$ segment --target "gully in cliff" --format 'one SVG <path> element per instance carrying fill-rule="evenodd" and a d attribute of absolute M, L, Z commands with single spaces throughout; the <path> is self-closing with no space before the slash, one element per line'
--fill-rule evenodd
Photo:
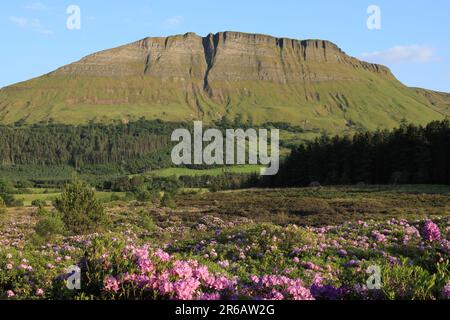
<path fill-rule="evenodd" d="M 225 130 L 225 135 L 221 130 L 215 129 L 209 129 L 203 132 L 203 123 L 199 121 L 194 123 L 193 138 L 190 131 L 186 129 L 177 129 L 172 134 L 171 140 L 174 142 L 180 142 L 172 149 L 172 162 L 176 165 L 189 165 L 193 164 L 200 165 L 230 165 L 237 164 L 241 165 L 246 164 L 248 158 L 248 164 L 268 166 L 261 169 L 261 175 L 277 175 L 279 168 L 279 129 L 270 129 L 270 156 L 269 153 L 268 129 L 249 129 L 245 131 L 242 129 L 229 129 Z M 210 143 L 204 148 L 204 142 Z"/>

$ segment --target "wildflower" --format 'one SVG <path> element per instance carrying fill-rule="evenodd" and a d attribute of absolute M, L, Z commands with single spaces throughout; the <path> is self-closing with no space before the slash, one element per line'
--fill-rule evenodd
<path fill-rule="evenodd" d="M 104 284 L 104 290 L 108 292 L 113 292 L 115 293 L 119 291 L 119 284 L 116 278 L 112 276 L 109 276 L 105 279 Z"/>
<path fill-rule="evenodd" d="M 269 296 L 269 300 L 274 300 L 272 301 L 280 300 L 284 300 L 285 297 L 284 296 L 282 293 L 274 289 L 273 289 L 270 294 Z"/>
<path fill-rule="evenodd" d="M 302 264 L 304 268 L 311 270 L 320 270 L 320 267 L 311 262 L 307 262 Z"/>
<path fill-rule="evenodd" d="M 226 260 L 218 262 L 218 265 L 223 268 L 226 268 L 230 266 L 228 265 L 230 265 L 228 260 Z"/>
<path fill-rule="evenodd" d="M 357 260 L 351 260 L 344 266 L 349 267 L 358 267 L 359 265 L 359 261 Z"/>
<path fill-rule="evenodd" d="M 8 290 L 6 293 L 6 296 L 9 298 L 11 298 L 15 296 L 15 294 L 12 290 Z"/>
<path fill-rule="evenodd" d="M 44 290 L 40 288 L 39 287 L 36 291 L 36 295 L 39 296 L 43 296 L 44 294 Z"/>
<path fill-rule="evenodd" d="M 199 287 L 200 283 L 197 279 L 193 278 L 188 278 L 190 279 L 186 279 L 178 281 L 174 283 L 174 288 L 175 294 L 177 299 L 182 300 L 192 300 L 194 296 L 194 294 Z"/>
<path fill-rule="evenodd" d="M 192 268 L 188 262 L 184 261 L 175 261 L 175 262 L 172 269 L 172 274 L 173 274 L 181 278 L 183 278 L 187 279 L 193 276 L 193 272 Z"/>
<path fill-rule="evenodd" d="M 422 229 L 422 236 L 424 240 L 434 242 L 432 241 L 437 241 L 441 240 L 441 234 L 439 228 L 435 223 L 430 220 L 427 220 L 424 225 Z"/>
<path fill-rule="evenodd" d="M 324 285 L 323 283 L 323 279 L 320 275 L 316 275 L 310 290 L 312 295 L 315 299 L 337 300 L 342 296 L 342 291 L 340 288 L 336 288 L 330 285 Z"/>
<path fill-rule="evenodd" d="M 342 256 L 346 256 L 347 255 L 347 251 L 343 249 L 340 249 L 338 252 L 339 255 Z"/>
<path fill-rule="evenodd" d="M 386 236 L 378 231 L 377 230 L 373 230 L 371 234 L 372 236 L 376 241 L 381 243 L 386 241 Z"/>
<path fill-rule="evenodd" d="M 409 226 L 405 228 L 405 233 L 409 236 L 415 236 L 419 237 L 420 235 L 419 231 L 417 230 L 418 229 L 412 226 Z"/>
<path fill-rule="evenodd" d="M 7 264 L 6 267 L 7 270 L 12 270 L 13 269 L 13 265 L 11 264 Z"/>
<path fill-rule="evenodd" d="M 448 300 L 450 300 L 450 282 L 445 286 L 444 287 L 442 293 L 444 298 Z"/>
<path fill-rule="evenodd" d="M 171 260 L 171 256 L 167 253 L 164 251 L 160 249 L 158 249 L 154 254 L 154 256 L 158 258 L 163 262 L 169 262 Z"/>

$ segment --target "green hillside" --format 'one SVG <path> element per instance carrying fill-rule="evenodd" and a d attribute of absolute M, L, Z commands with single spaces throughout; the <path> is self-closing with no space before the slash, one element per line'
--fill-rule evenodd
<path fill-rule="evenodd" d="M 362 129 L 393 128 L 403 120 L 419 124 L 441 119 L 450 114 L 450 95 L 419 89 L 408 88 L 399 82 L 386 67 L 367 63 L 348 56 L 336 46 L 328 41 L 279 39 L 268 36 L 229 32 L 225 32 L 203 38 L 194 34 L 164 38 L 148 38 L 128 45 L 94 54 L 42 77 L 14 85 L 0 90 L 0 122 L 5 124 L 50 122 L 74 124 L 117 121 L 126 122 L 142 118 L 169 121 L 189 121 L 200 119 L 209 122 L 225 117 L 258 123 L 282 121 L 301 126 L 306 130 L 324 130 L 331 133 L 339 133 Z"/>

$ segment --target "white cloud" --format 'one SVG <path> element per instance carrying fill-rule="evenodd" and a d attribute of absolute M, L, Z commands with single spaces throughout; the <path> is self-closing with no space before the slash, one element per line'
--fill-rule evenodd
<path fill-rule="evenodd" d="M 30 22 L 31 27 L 33 30 L 45 35 L 50 35 L 54 33 L 53 31 L 48 29 L 43 26 L 42 25 L 39 19 L 32 19 Z"/>
<path fill-rule="evenodd" d="M 360 57 L 371 62 L 380 63 L 393 63 L 391 64 L 408 62 L 411 63 L 424 63 L 433 61 L 437 60 L 436 51 L 434 48 L 428 46 L 418 45 L 401 45 L 390 48 L 384 51 L 379 51 L 364 53 Z"/>
<path fill-rule="evenodd" d="M 23 6 L 24 9 L 36 11 L 45 10 L 47 8 L 46 5 L 41 2 L 30 2 L 32 3 L 28 3 Z"/>
<path fill-rule="evenodd" d="M 12 16 L 8 18 L 10 21 L 19 27 L 24 29 L 28 29 L 41 34 L 46 35 L 50 35 L 54 34 L 54 32 L 44 27 L 39 19 L 28 19 L 24 17 L 20 17 Z"/>
<path fill-rule="evenodd" d="M 180 25 L 183 21 L 184 20 L 182 16 L 176 16 L 169 18 L 164 22 L 164 26 L 167 28 L 175 28 Z"/>
<path fill-rule="evenodd" d="M 9 19 L 11 22 L 22 28 L 25 28 L 27 26 L 28 22 L 28 20 L 27 19 L 22 17 L 10 16 Z"/>

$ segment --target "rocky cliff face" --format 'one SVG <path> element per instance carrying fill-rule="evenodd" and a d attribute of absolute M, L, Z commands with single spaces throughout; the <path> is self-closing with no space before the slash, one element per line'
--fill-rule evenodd
<path fill-rule="evenodd" d="M 379 127 L 394 126 L 403 118 L 418 122 L 424 122 L 443 117 L 443 111 L 430 104 L 428 97 L 401 85 L 386 67 L 360 61 L 347 55 L 332 42 L 320 40 L 298 40 L 235 32 L 223 32 L 203 37 L 191 33 L 163 38 L 147 38 L 127 45 L 93 54 L 75 63 L 63 67 L 45 76 L 0 90 L 0 120 L 7 123 L 22 120 L 28 122 L 49 121 L 66 122 L 107 121 L 114 119 L 159 118 L 166 120 L 182 120 L 203 119 L 208 122 L 226 116 L 233 117 L 237 116 L 257 122 L 280 121 L 302 124 L 311 129 L 325 129 L 333 132 L 345 130 L 352 126 L 372 129 Z"/>
<path fill-rule="evenodd" d="M 191 80 L 201 80 L 207 83 L 217 81 L 265 81 L 277 83 L 292 83 L 308 81 L 340 80 L 339 75 L 331 72 L 307 69 L 307 64 L 321 64 L 322 66 L 340 64 L 349 67 L 363 69 L 390 77 L 390 72 L 386 67 L 359 61 L 346 55 L 334 44 L 328 41 L 316 40 L 306 40 L 302 41 L 284 38 L 277 38 L 265 35 L 233 32 L 222 32 L 202 37 L 192 33 L 164 38 L 147 38 L 134 43 L 117 48 L 93 54 L 77 62 L 55 71 L 50 75 L 118 77 L 139 76 L 147 76 L 155 78 L 186 81 Z"/>

